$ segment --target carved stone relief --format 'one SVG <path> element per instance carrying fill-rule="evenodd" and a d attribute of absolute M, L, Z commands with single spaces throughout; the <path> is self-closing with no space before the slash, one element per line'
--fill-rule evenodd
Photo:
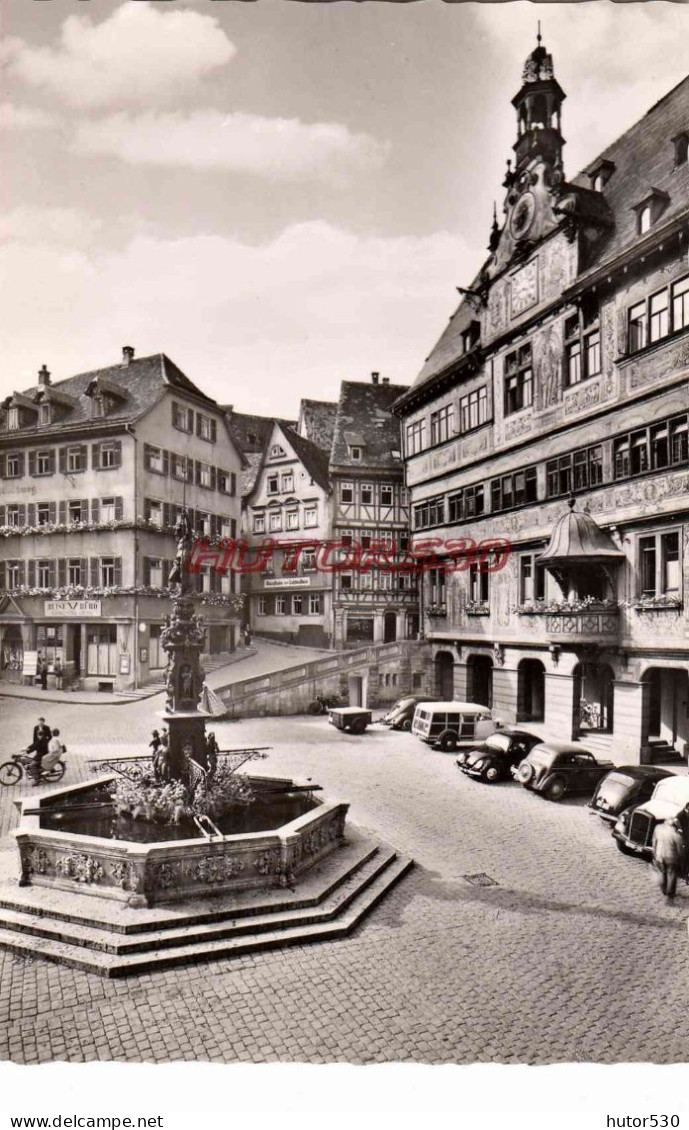
<path fill-rule="evenodd" d="M 562 323 L 558 321 L 549 325 L 534 341 L 535 353 L 534 363 L 536 382 L 536 408 L 548 408 L 557 403 L 562 397 L 562 383 L 561 379 L 563 343 L 562 336 Z"/>
<path fill-rule="evenodd" d="M 565 398 L 564 407 L 564 412 L 565 416 L 570 416 L 576 414 L 600 403 L 601 399 L 601 387 L 600 380 L 593 380 L 585 383 L 583 387 L 568 391 Z"/>

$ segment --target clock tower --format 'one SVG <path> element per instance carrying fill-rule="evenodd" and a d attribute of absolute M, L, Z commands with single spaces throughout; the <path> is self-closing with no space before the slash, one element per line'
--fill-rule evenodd
<path fill-rule="evenodd" d="M 507 191 L 504 205 L 505 223 L 500 235 L 494 230 L 491 235 L 492 260 L 487 274 L 492 277 L 506 268 L 515 259 L 526 257 L 534 245 L 558 226 L 562 219 L 555 211 L 558 196 L 564 183 L 562 153 L 564 142 L 561 132 L 561 107 L 566 96 L 554 76 L 552 57 L 542 44 L 539 24 L 537 47 L 529 55 L 523 68 L 522 85 L 512 102 L 517 114 L 517 138 L 514 145 L 515 159 L 514 169 L 509 160 L 504 185 Z"/>

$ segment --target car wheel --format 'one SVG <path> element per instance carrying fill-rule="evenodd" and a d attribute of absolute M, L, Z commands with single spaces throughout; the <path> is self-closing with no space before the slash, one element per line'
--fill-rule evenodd
<path fill-rule="evenodd" d="M 487 782 L 493 783 L 497 781 L 500 776 L 500 771 L 496 766 L 490 765 L 485 772 L 485 778 Z"/>
<path fill-rule="evenodd" d="M 367 723 L 364 721 L 357 721 L 351 725 L 350 729 L 351 733 L 356 735 L 360 735 L 364 733 L 366 729 Z"/>
<path fill-rule="evenodd" d="M 535 772 L 533 765 L 529 761 L 524 761 L 519 766 L 517 772 L 517 779 L 524 785 L 529 784 L 533 779 Z"/>
<path fill-rule="evenodd" d="M 548 799 L 554 802 L 559 802 L 565 796 L 566 790 L 566 782 L 560 778 L 554 778 L 548 785 L 545 791 L 545 794 Z"/>
<path fill-rule="evenodd" d="M 400 724 L 400 729 L 405 732 L 410 732 L 412 727 L 412 723 L 411 719 L 406 719 Z"/>
<path fill-rule="evenodd" d="M 451 731 L 445 731 L 440 736 L 438 740 L 438 745 L 440 749 L 446 752 L 451 752 L 455 750 L 457 745 L 457 737 L 455 733 Z"/>
<path fill-rule="evenodd" d="M 638 854 L 632 851 L 625 843 L 617 839 L 615 840 L 618 850 L 623 854 L 629 856 L 635 856 Z"/>

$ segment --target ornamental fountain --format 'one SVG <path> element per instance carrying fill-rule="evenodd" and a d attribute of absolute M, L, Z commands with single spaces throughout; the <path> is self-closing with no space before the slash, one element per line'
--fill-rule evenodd
<path fill-rule="evenodd" d="M 93 763 L 115 771 L 82 784 L 57 788 L 21 804 L 19 827 L 13 832 L 20 855 L 20 878 L 0 877 L 0 946 L 115 976 L 150 968 L 346 934 L 412 864 L 345 822 L 349 804 L 314 796 L 319 787 L 311 782 L 263 776 L 242 777 L 238 788 L 235 771 L 245 763 L 267 756 L 257 749 L 229 751 L 218 766 L 205 737 L 209 713 L 199 708 L 205 680 L 200 658 L 206 634 L 196 614 L 187 565 L 194 537 L 186 511 L 176 526 L 177 554 L 169 579 L 178 589 L 161 640 L 168 657 L 165 707 L 161 716 L 168 729 L 168 741 L 153 758 L 123 758 Z M 202 804 L 219 789 L 227 802 L 221 815 Z"/>

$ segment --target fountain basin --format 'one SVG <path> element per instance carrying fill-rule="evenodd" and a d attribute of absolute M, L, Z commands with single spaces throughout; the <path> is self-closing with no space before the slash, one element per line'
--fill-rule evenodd
<path fill-rule="evenodd" d="M 17 843 L 21 868 L 20 885 L 43 886 L 120 901 L 132 906 L 147 907 L 245 890 L 294 886 L 299 878 L 343 842 L 348 804 L 309 797 L 310 806 L 302 814 L 274 828 L 205 838 L 172 839 L 144 842 L 81 833 L 72 826 L 59 830 L 49 810 L 88 801 L 95 789 L 110 784 L 116 777 L 104 776 L 82 784 L 54 789 L 37 799 L 22 801 L 19 827 L 12 833 Z M 266 777 L 251 779 L 258 790 L 271 785 L 290 789 L 307 783 Z"/>

